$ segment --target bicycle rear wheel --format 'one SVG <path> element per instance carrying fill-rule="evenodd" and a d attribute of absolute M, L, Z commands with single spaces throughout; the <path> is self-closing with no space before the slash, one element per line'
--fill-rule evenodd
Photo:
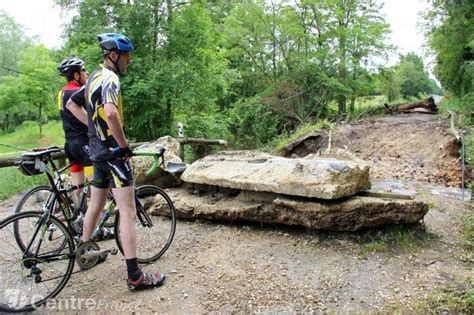
<path fill-rule="evenodd" d="M 139 263 L 150 263 L 155 261 L 163 255 L 170 246 L 175 233 L 176 223 L 176 210 L 171 200 L 165 191 L 156 186 L 150 185 L 145 185 L 136 188 L 136 195 L 137 217 L 136 221 L 137 237 L 137 257 Z M 121 232 L 120 227 L 120 216 L 117 212 L 115 223 L 115 237 L 118 248 L 124 254 L 120 236 Z"/>
<path fill-rule="evenodd" d="M 75 246 L 71 235 L 66 226 L 54 217 L 46 218 L 42 212 L 23 212 L 13 215 L 0 222 L 0 293 L 0 312 L 22 312 L 31 311 L 38 308 L 48 300 L 55 297 L 65 286 L 73 270 L 75 254 Z M 25 237 L 27 250 L 22 250 L 17 244 L 11 233 L 15 223 L 20 227 L 26 224 L 30 226 L 31 222 L 35 222 L 35 227 L 29 237 Z M 58 247 L 62 247 L 62 250 L 58 252 Z M 61 246 L 64 242 L 67 246 Z"/>
<path fill-rule="evenodd" d="M 26 192 L 22 196 L 17 203 L 15 210 L 15 214 L 24 211 L 42 211 L 44 206 L 49 198 L 52 194 L 52 188 L 46 185 L 34 187 Z"/>

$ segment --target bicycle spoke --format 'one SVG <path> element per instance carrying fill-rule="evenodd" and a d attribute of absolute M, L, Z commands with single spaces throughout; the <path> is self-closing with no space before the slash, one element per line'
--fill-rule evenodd
<path fill-rule="evenodd" d="M 164 191 L 155 186 L 150 185 L 146 185 L 137 188 L 136 194 L 137 198 L 137 219 L 136 223 L 137 237 L 137 255 L 139 263 L 146 263 L 153 262 L 164 254 L 169 247 L 173 238 L 175 230 L 176 220 L 175 210 L 171 201 Z M 116 223 L 116 229 L 120 235 L 120 216 L 118 213 Z M 119 237 L 116 242 L 120 250 L 123 251 Z"/>
<path fill-rule="evenodd" d="M 5 219 L 10 221 L 0 230 L 3 249 L 0 249 L 0 271 L 3 280 L 0 285 L 6 293 L 0 296 L 0 304 L 1 310 L 24 311 L 32 310 L 34 305 L 38 305 L 55 296 L 64 287 L 72 272 L 74 265 L 74 242 L 70 236 L 67 228 L 53 216 L 39 228 L 36 222 L 41 222 L 43 213 L 33 212 L 24 212 Z M 20 247 L 16 245 L 11 230 L 12 226 L 23 228 L 32 226 L 36 228 L 25 229 L 22 235 L 27 246 L 31 245 L 26 255 Z"/>

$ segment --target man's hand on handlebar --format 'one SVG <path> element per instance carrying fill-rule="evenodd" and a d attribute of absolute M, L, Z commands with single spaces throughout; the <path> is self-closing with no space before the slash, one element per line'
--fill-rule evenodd
<path fill-rule="evenodd" d="M 133 153 L 129 146 L 127 144 L 127 146 L 123 148 L 117 147 L 113 148 L 112 151 L 113 152 L 118 156 L 123 158 L 127 161 L 132 157 Z"/>

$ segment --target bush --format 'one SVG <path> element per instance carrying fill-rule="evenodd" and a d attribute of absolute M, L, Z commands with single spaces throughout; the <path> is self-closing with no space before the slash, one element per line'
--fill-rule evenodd
<path fill-rule="evenodd" d="M 267 105 L 261 104 L 258 97 L 254 97 L 239 101 L 233 106 L 229 112 L 230 119 L 229 124 L 231 135 L 230 144 L 236 148 L 260 148 L 262 147 L 271 141 L 278 135 L 281 128 L 281 123 L 278 115 Z"/>

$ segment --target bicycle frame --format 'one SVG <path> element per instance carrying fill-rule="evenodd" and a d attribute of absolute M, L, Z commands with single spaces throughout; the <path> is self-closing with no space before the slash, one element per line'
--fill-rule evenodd
<path fill-rule="evenodd" d="M 72 235 L 76 234 L 72 224 L 79 214 L 82 209 L 81 207 L 73 208 L 68 194 L 69 193 L 78 189 L 84 188 L 82 196 L 83 201 L 79 201 L 84 203 L 88 187 L 99 181 L 95 180 L 76 185 L 70 185 L 66 187 L 62 187 L 62 180 L 61 182 L 61 186 L 57 185 L 50 171 L 46 171 L 46 175 L 50 183 L 53 193 L 48 198 L 43 210 L 50 215 L 52 215 L 55 206 L 55 202 L 58 202 L 61 212 L 66 220 L 68 229 L 73 232 Z M 113 209 L 111 203 L 108 209 L 104 210 L 98 225 L 92 234 L 94 238 L 101 230 L 104 226 L 106 221 L 110 216 Z M 55 169 L 54 175 L 67 169 L 70 165 L 59 170 Z M 51 156 L 47 156 L 48 162 L 54 165 Z"/>
<path fill-rule="evenodd" d="M 50 213 L 44 213 L 40 220 L 37 224 L 33 235 L 27 245 L 24 253 L 22 259 L 24 265 L 32 267 L 36 260 L 44 261 L 48 261 L 48 262 L 66 259 L 70 259 L 71 255 L 65 255 L 52 254 L 55 252 L 45 253 L 39 255 L 39 250 L 47 231 L 47 227 L 44 223 L 48 220 L 51 215 Z M 32 256 L 30 253 L 30 249 L 35 241 L 37 241 L 38 245 L 34 254 Z M 37 238 L 38 233 L 41 233 L 38 240 Z M 75 258 L 75 253 L 71 256 Z M 33 262 L 27 262 L 31 260 Z"/>
<path fill-rule="evenodd" d="M 79 214 L 81 207 L 85 201 L 87 190 L 93 184 L 100 182 L 100 180 L 85 181 L 85 183 L 63 187 L 63 182 L 60 175 L 74 163 L 71 163 L 60 169 L 58 169 L 49 153 L 43 158 L 46 163 L 51 165 L 52 171 L 48 169 L 45 172 L 53 192 L 48 198 L 44 205 L 43 210 L 47 216 L 52 216 L 57 202 L 68 226 L 67 227 L 71 232 L 72 235 L 77 235 L 72 224 Z M 134 152 L 133 156 L 148 156 L 154 158 L 152 166 L 146 173 L 149 174 L 153 173 L 159 166 L 164 165 L 164 148 L 160 148 L 158 153 L 144 152 Z M 92 238 L 96 237 L 103 228 L 107 220 L 113 212 L 113 203 L 110 203 L 108 207 L 103 211 L 98 223 L 92 234 Z M 79 201 L 81 206 L 75 208 L 71 207 L 72 202 L 67 194 L 80 188 L 84 188 Z M 145 226 L 149 226 L 152 221 L 145 211 L 137 211 L 138 220 Z M 136 200 L 138 205 L 138 200 Z"/>

